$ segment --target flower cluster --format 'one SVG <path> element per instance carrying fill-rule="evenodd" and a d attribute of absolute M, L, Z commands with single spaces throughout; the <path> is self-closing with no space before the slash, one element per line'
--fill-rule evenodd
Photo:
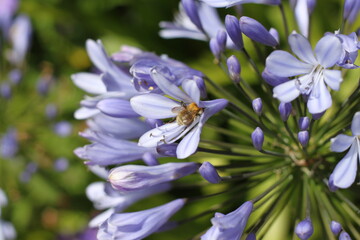
<path fill-rule="evenodd" d="M 74 117 L 87 120 L 88 129 L 79 134 L 92 142 L 74 152 L 84 160 L 89 169 L 108 182 L 95 182 L 88 187 L 87 194 L 98 210 L 108 209 L 90 221 L 90 226 L 98 229 L 98 239 L 142 239 L 154 233 L 171 230 L 177 226 L 208 217 L 212 225 L 199 230 L 198 237 L 204 240 L 225 239 L 236 240 L 246 235 L 248 239 L 261 239 L 266 236 L 278 239 L 287 239 L 294 235 L 303 240 L 313 237 L 331 239 L 340 233 L 340 239 L 358 238 L 359 208 L 352 202 L 360 199 L 342 193 L 338 188 L 349 188 L 356 179 L 360 148 L 359 80 L 349 77 L 349 71 L 357 71 L 356 59 L 360 46 L 356 32 L 348 33 L 360 9 L 356 1 L 345 1 L 342 28 L 334 33 L 324 32 L 313 48 L 310 37 L 310 16 L 314 10 L 316 1 L 290 1 L 298 31 L 290 33 L 282 2 L 262 0 L 223 0 L 182 0 L 175 22 L 160 22 L 160 35 L 165 38 L 188 38 L 207 41 L 216 63 L 228 76 L 228 84 L 221 84 L 202 73 L 164 55 L 160 56 L 124 45 L 119 52 L 108 55 L 100 41 L 87 40 L 86 46 L 89 57 L 98 70 L 94 73 L 79 73 L 72 75 L 73 83 L 93 96 L 86 96 Z M 246 3 L 258 3 L 278 7 L 283 18 L 285 38 L 274 27 L 269 30 L 252 17 L 227 15 L 223 23 L 214 7 L 238 7 Z M 181 197 L 159 206 L 136 212 L 122 212 L 129 206 L 141 200 L 170 190 L 177 192 Z M 184 217 L 179 209 L 201 202 L 202 212 Z M 280 215 L 286 215 L 288 224 L 278 231 L 278 236 L 271 235 L 271 231 Z M 256 83 L 247 81 L 248 75 L 241 76 L 243 66 L 251 65 Z M 342 93 L 341 82 L 346 82 L 351 89 L 345 93 L 345 100 L 335 97 L 334 90 Z M 253 57 L 254 52 L 246 44 L 253 41 L 258 57 Z M 332 152 L 342 152 L 349 149 L 348 153 L 339 161 L 341 155 Z M 192 190 L 184 192 L 182 183 Z M 345 135 L 350 127 L 353 136 Z M 176 212 L 176 220 L 169 220 Z"/>

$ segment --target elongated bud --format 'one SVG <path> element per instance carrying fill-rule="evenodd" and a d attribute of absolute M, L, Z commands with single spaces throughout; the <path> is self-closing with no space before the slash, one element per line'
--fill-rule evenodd
<path fill-rule="evenodd" d="M 147 166 L 152 166 L 159 165 L 159 163 L 157 159 L 154 154 L 153 154 L 149 152 L 145 152 L 142 157 L 143 160 L 145 164 L 149 165 Z"/>
<path fill-rule="evenodd" d="M 311 237 L 311 236 L 313 233 L 314 232 L 312 223 L 310 219 L 308 218 L 304 220 L 300 222 L 299 222 L 295 229 L 295 232 L 298 237 L 302 240 L 306 240 Z"/>
<path fill-rule="evenodd" d="M 280 114 L 281 118 L 284 122 L 288 120 L 288 118 L 292 110 L 292 106 L 291 103 L 284 103 L 282 101 L 279 105 L 279 109 L 278 107 Z"/>
<path fill-rule="evenodd" d="M 221 52 L 220 46 L 219 45 L 216 39 L 217 38 L 212 38 L 209 43 L 210 49 L 212 53 L 217 60 L 220 60 Z"/>
<path fill-rule="evenodd" d="M 181 2 L 187 15 L 194 25 L 199 29 L 203 31 L 203 29 L 200 18 L 198 12 L 198 8 L 194 0 L 182 0 Z"/>
<path fill-rule="evenodd" d="M 349 234 L 347 232 L 343 231 L 340 233 L 339 240 L 351 240 L 351 238 Z"/>
<path fill-rule="evenodd" d="M 302 131 L 306 130 L 306 128 L 307 130 L 310 124 L 310 119 L 307 117 L 300 117 L 298 124 L 299 124 L 299 129 Z"/>
<path fill-rule="evenodd" d="M 306 147 L 308 143 L 309 139 L 309 135 L 308 131 L 300 131 L 298 134 L 298 139 L 300 143 L 303 147 Z"/>
<path fill-rule="evenodd" d="M 260 116 L 262 112 L 263 106 L 261 98 L 257 98 L 252 101 L 252 106 L 255 113 Z"/>
<path fill-rule="evenodd" d="M 200 91 L 200 97 L 202 98 L 206 98 L 207 96 L 207 91 L 204 79 L 201 77 L 197 76 L 193 76 L 193 80 L 197 83 L 196 84 Z"/>
<path fill-rule="evenodd" d="M 354 22 L 357 17 L 358 14 L 360 10 L 360 2 L 359 4 L 358 0 L 345 0 L 344 6 L 344 10 L 343 15 L 344 20 L 348 20 L 350 23 Z"/>
<path fill-rule="evenodd" d="M 208 182 L 213 183 L 219 183 L 221 180 L 221 178 L 217 172 L 215 168 L 212 164 L 208 162 L 204 162 L 199 169 L 199 172 L 203 178 L 207 180 Z"/>
<path fill-rule="evenodd" d="M 238 83 L 240 80 L 241 66 L 237 58 L 233 55 L 227 59 L 227 65 L 230 77 L 233 81 Z"/>
<path fill-rule="evenodd" d="M 341 224 L 335 221 L 331 221 L 330 227 L 332 232 L 333 232 L 333 234 L 337 236 L 340 232 L 342 229 L 342 228 Z"/>
<path fill-rule="evenodd" d="M 254 19 L 244 16 L 240 18 L 240 28 L 241 30 L 246 36 L 255 41 L 265 45 L 274 47 L 279 44 L 276 40 L 263 25 Z"/>
<path fill-rule="evenodd" d="M 216 38 L 217 41 L 220 49 L 222 53 L 223 52 L 224 52 L 226 48 L 227 37 L 227 33 L 223 30 L 219 30 L 217 33 Z"/>
<path fill-rule="evenodd" d="M 235 45 L 239 50 L 243 49 L 243 42 L 242 35 L 240 27 L 239 21 L 236 17 L 231 15 L 227 15 L 225 19 L 225 26 L 228 34 L 231 39 Z"/>
<path fill-rule="evenodd" d="M 251 135 L 252 141 L 254 148 L 260 151 L 261 149 L 262 151 L 262 148 L 264 140 L 264 134 L 261 128 L 257 127 L 253 132 Z"/>

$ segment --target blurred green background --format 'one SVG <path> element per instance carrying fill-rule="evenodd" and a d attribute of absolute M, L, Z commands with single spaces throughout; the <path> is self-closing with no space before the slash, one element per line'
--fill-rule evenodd
<path fill-rule="evenodd" d="M 18 138 L 20 142 L 20 151 L 14 159 L 6 160 L 1 158 L 0 169 L 0 186 L 7 193 L 10 203 L 2 212 L 2 218 L 14 224 L 18 234 L 18 239 L 56 239 L 59 234 L 73 234 L 86 228 L 89 219 L 97 214 L 92 205 L 85 195 L 85 189 L 88 184 L 100 179 L 86 169 L 82 161 L 73 154 L 74 149 L 87 143 L 76 134 L 85 128 L 85 122 L 73 120 L 73 113 L 77 108 L 84 93 L 75 87 L 69 77 L 73 73 L 91 70 L 91 65 L 84 47 L 86 39 L 101 39 L 108 53 L 116 52 L 122 44 L 131 45 L 160 54 L 167 53 L 170 57 L 180 60 L 197 69 L 224 85 L 230 84 L 223 73 L 213 65 L 213 58 L 208 49 L 208 43 L 185 39 L 165 40 L 158 36 L 158 23 L 163 20 L 171 21 L 180 1 L 174 0 L 70 0 L 22 0 L 18 12 L 26 14 L 30 17 L 33 28 L 32 42 L 27 58 L 27 62 L 23 81 L 14 90 L 12 100 L 5 102 L 2 98 L 0 107 L 1 115 L 0 133 L 5 132 L 8 126 L 15 126 L 18 130 Z M 333 31 L 339 28 L 341 17 L 339 10 L 343 1 L 332 0 L 330 1 L 319 1 L 314 13 L 317 17 L 312 24 L 312 43 L 316 42 L 326 31 Z M 272 26 L 283 32 L 279 8 L 250 4 L 244 6 L 244 13 L 260 21 L 268 28 Z M 52 131 L 53 123 L 45 118 L 45 108 L 47 103 L 55 103 L 59 110 L 56 120 L 66 120 L 71 122 L 73 129 L 70 137 L 59 137 Z M 36 85 L 40 77 L 50 71 L 54 78 L 49 92 L 45 97 L 36 93 Z M 28 183 L 19 182 L 19 177 L 29 162 L 36 162 L 39 167 Z M 61 173 L 54 170 L 54 160 L 60 157 L 67 157 L 71 166 Z M 186 239 L 183 235 L 187 226 L 179 230 L 180 235 L 160 235 L 150 239 L 175 239 Z M 246 63 L 243 66 L 243 77 L 252 82 L 256 82 L 255 75 Z M 295 25 L 288 7 L 287 12 L 291 27 Z M 194 228 L 190 231 L 195 234 L 206 228 L 202 225 L 199 229 Z M 224 16 L 233 10 L 220 9 L 220 14 Z M 250 46 L 250 54 L 255 52 Z M 358 20 L 353 26 L 360 25 Z M 172 199 L 168 195 L 163 199 Z M 353 71 L 354 76 L 360 72 Z M 161 199 L 153 201 L 165 202 Z"/>

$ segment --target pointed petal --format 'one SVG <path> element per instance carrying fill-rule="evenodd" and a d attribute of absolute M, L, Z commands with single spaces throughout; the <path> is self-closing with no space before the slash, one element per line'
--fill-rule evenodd
<path fill-rule="evenodd" d="M 273 96 L 281 101 L 286 103 L 290 102 L 299 96 L 300 92 L 297 88 L 295 82 L 296 84 L 296 80 L 291 80 L 284 83 L 277 85 L 273 90 Z"/>
<path fill-rule="evenodd" d="M 74 114 L 74 118 L 78 120 L 86 119 L 96 115 L 100 113 L 100 110 L 98 109 L 92 108 L 82 107 L 77 110 L 76 110 Z"/>
<path fill-rule="evenodd" d="M 329 108 L 332 104 L 332 99 L 328 89 L 327 89 L 323 80 L 319 80 L 317 84 L 314 86 L 312 91 L 308 100 L 307 106 L 311 114 L 314 114 L 323 112 Z"/>
<path fill-rule="evenodd" d="M 311 46 L 308 40 L 303 36 L 299 34 L 295 33 L 296 34 L 291 34 L 289 37 L 289 43 L 292 50 L 300 59 L 307 63 L 309 63 L 313 65 L 317 64 L 317 61 L 315 57 Z"/>
<path fill-rule="evenodd" d="M 307 73 L 311 71 L 314 65 L 306 63 L 300 61 L 293 56 L 289 53 L 284 51 L 278 50 L 276 50 L 270 54 L 266 60 L 266 66 L 267 70 L 277 76 L 282 77 L 289 77 Z"/>
<path fill-rule="evenodd" d="M 353 136 L 359 136 L 360 134 L 360 112 L 357 112 L 354 116 L 352 122 L 351 128 Z"/>
<path fill-rule="evenodd" d="M 329 70 L 325 69 L 323 73 L 324 73 L 324 79 L 327 84 L 331 89 L 335 90 L 339 90 L 340 88 L 340 84 L 342 81 L 343 80 L 341 76 L 341 71 L 339 70 Z"/>
<path fill-rule="evenodd" d="M 85 91 L 91 94 L 102 94 L 106 92 L 106 88 L 99 75 L 90 73 L 79 73 L 71 75 L 71 78 L 76 86 Z"/>
<path fill-rule="evenodd" d="M 200 102 L 201 107 L 205 107 L 205 110 L 202 116 L 201 117 L 199 125 L 200 127 L 213 115 L 220 111 L 227 106 L 228 102 L 227 100 L 223 99 L 214 99 L 216 100 L 204 101 Z"/>
<path fill-rule="evenodd" d="M 106 53 L 100 40 L 99 39 L 96 43 L 94 40 L 88 39 L 86 42 L 86 49 L 89 56 L 94 65 L 102 71 L 104 72 L 108 70 L 109 69 L 111 64 L 109 59 Z"/>
<path fill-rule="evenodd" d="M 343 50 L 340 40 L 336 36 L 332 35 L 327 35 L 320 39 L 315 48 L 316 56 L 318 60 L 318 61 L 322 66 L 326 68 L 331 67 L 337 63 L 339 61 L 342 54 Z"/>
<path fill-rule="evenodd" d="M 97 108 L 105 114 L 113 117 L 122 118 L 130 118 L 139 117 L 139 115 L 132 109 L 129 101 L 118 98 L 108 98 L 102 100 L 98 102 L 97 107 Z"/>
<path fill-rule="evenodd" d="M 186 158 L 195 152 L 198 146 L 200 140 L 201 128 L 197 126 L 196 128 L 191 131 L 182 139 L 177 148 L 176 153 L 178 159 L 182 159 Z"/>
<path fill-rule="evenodd" d="M 200 97 L 200 91 L 198 87 L 196 82 L 193 80 L 184 80 L 182 84 L 182 86 L 183 90 L 187 93 L 196 104 L 199 105 Z"/>
<path fill-rule="evenodd" d="M 296 3 L 294 10 L 295 16 L 296 21 L 300 31 L 304 36 L 308 37 L 309 27 L 309 17 L 308 0 L 297 0 Z"/>
<path fill-rule="evenodd" d="M 154 67 L 151 71 L 151 76 L 154 81 L 161 90 L 166 94 L 174 98 L 182 101 L 186 103 L 190 103 L 193 102 L 193 101 L 190 96 L 189 96 L 178 88 L 177 86 L 164 77 L 163 73 L 163 69 L 161 67 L 157 66 L 158 67 Z"/>
<path fill-rule="evenodd" d="M 179 103 L 161 95 L 148 93 L 150 94 L 139 95 L 131 98 L 130 103 L 135 112 L 145 117 L 155 119 L 161 119 L 174 117 L 178 115 L 171 110 L 176 107 L 180 107 Z"/>
<path fill-rule="evenodd" d="M 346 188 L 350 187 L 355 180 L 357 169 L 358 147 L 356 141 L 354 141 L 349 151 L 345 156 L 336 166 L 333 172 L 334 184 L 337 187 L 342 188 Z"/>
<path fill-rule="evenodd" d="M 353 143 L 354 139 L 354 137 L 345 135 L 344 134 L 340 134 L 334 138 L 331 139 L 331 151 L 336 152 L 342 152 L 349 148 L 352 143 Z"/>

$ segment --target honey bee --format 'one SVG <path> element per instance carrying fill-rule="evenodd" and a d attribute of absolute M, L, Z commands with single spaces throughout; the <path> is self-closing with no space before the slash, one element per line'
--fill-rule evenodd
<path fill-rule="evenodd" d="M 181 107 L 176 107 L 172 110 L 174 113 L 178 113 L 177 118 L 176 116 L 176 121 L 178 124 L 179 125 L 183 125 L 188 126 L 192 124 L 196 117 L 197 117 L 203 113 L 204 109 L 199 107 L 198 106 L 196 103 L 191 103 L 187 105 L 184 103 L 183 102 Z"/>

